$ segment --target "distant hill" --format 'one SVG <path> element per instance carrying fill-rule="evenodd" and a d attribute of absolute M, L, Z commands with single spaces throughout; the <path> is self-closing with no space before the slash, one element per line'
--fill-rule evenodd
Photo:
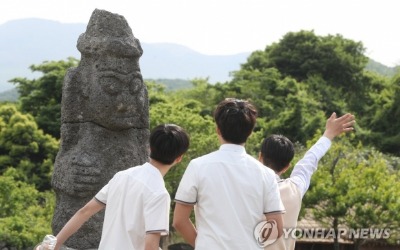
<path fill-rule="evenodd" d="M 385 76 L 390 77 L 394 76 L 396 73 L 400 71 L 400 66 L 393 67 L 389 67 L 383 64 L 378 62 L 371 59 L 370 59 L 365 69 Z"/>
<path fill-rule="evenodd" d="M 173 91 L 181 89 L 188 89 L 193 87 L 191 81 L 180 79 L 144 79 L 144 81 L 149 82 L 154 82 L 158 84 L 164 85 L 166 91 Z M 13 88 L 2 92 L 0 92 L 0 103 L 3 102 L 15 102 L 19 99 L 19 94 L 17 88 Z"/>
<path fill-rule="evenodd" d="M 18 100 L 19 96 L 18 90 L 16 88 L 12 88 L 12 89 L 1 92 L 0 93 L 0 102 L 16 102 Z"/>
<path fill-rule="evenodd" d="M 71 56 L 80 59 L 80 54 L 76 47 L 77 40 L 80 34 L 86 31 L 86 24 L 67 24 L 48 20 L 31 18 L 33 19 L 23 19 L 11 21 L 0 25 L 0 92 L 15 87 L 7 81 L 16 77 L 23 77 L 34 78 L 40 75 L 34 74 L 30 71 L 29 66 L 33 64 L 39 64 L 45 61 L 60 60 L 64 60 Z M 244 63 L 251 52 L 242 53 L 234 55 L 218 56 L 205 55 L 181 45 L 164 43 L 145 43 L 141 43 L 144 53 L 140 60 L 140 66 L 144 78 L 150 79 L 178 79 L 189 80 L 195 78 L 204 78 L 209 77 L 210 83 L 229 81 L 229 73 L 240 68 L 240 64 Z M 132 27 L 134 33 L 135 35 L 135 29 Z"/>
<path fill-rule="evenodd" d="M 11 89 L 14 85 L 6 82 L 14 77 L 26 77 L 33 78 L 38 76 L 38 74 L 33 74 L 28 67 L 33 64 L 39 64 L 47 60 L 63 60 L 71 56 L 79 58 L 79 53 L 75 47 L 78 36 L 84 31 L 85 27 L 83 24 L 63 24 L 52 21 L 37 19 L 22 19 L 8 22 L 0 25 L 0 90 Z"/>
<path fill-rule="evenodd" d="M 34 64 L 40 64 L 45 61 L 64 60 L 71 56 L 80 59 L 80 54 L 76 47 L 77 40 L 80 34 L 84 32 L 87 24 L 67 24 L 49 20 L 31 18 L 11 21 L 0 25 L 0 92 L 16 87 L 7 81 L 13 78 L 17 77 L 38 78 L 40 73 L 32 73 L 28 66 Z M 169 78 L 174 80 L 168 84 L 178 84 L 176 78 L 187 82 L 195 78 L 208 78 L 210 83 L 230 81 L 230 72 L 239 69 L 241 64 L 245 63 L 251 52 L 247 52 L 233 55 L 204 55 L 182 45 L 166 43 L 142 43 L 144 53 L 140 60 L 141 71 L 145 79 L 163 79 L 165 83 Z M 391 77 L 400 67 L 392 68 L 384 65 L 371 59 L 366 69 Z M 179 88 L 182 86 L 168 86 L 167 89 Z M 135 27 L 131 27 L 135 33 Z"/>
<path fill-rule="evenodd" d="M 181 89 L 189 89 L 193 87 L 192 83 L 188 80 L 178 79 L 144 79 L 144 81 L 152 81 L 165 86 L 165 90 L 168 91 L 173 91 Z"/>
<path fill-rule="evenodd" d="M 183 46 L 175 44 L 163 43 L 142 43 L 142 45 L 144 52 L 140 60 L 140 64 L 144 78 L 163 79 L 184 79 L 189 80 L 195 78 L 204 78 L 208 77 L 210 83 L 223 82 L 230 80 L 229 72 L 240 69 L 240 65 L 246 62 L 247 58 L 251 52 L 232 55 L 205 55 Z"/>

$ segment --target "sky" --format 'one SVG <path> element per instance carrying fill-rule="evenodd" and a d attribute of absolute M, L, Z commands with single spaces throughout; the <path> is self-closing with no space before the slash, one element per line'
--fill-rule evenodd
<path fill-rule="evenodd" d="M 134 36 L 142 42 L 149 43 L 173 43 L 183 45 L 204 54 L 211 55 L 226 55 L 265 49 L 266 46 L 279 41 L 287 32 L 297 32 L 301 30 L 313 30 L 315 34 L 320 36 L 341 34 L 344 38 L 362 42 L 366 50 L 366 55 L 371 58 L 388 66 L 400 65 L 400 17 L 398 13 L 400 3 L 395 0 L 253 0 L 107 0 L 0 0 L 0 24 L 13 20 L 33 17 L 58 21 L 64 23 L 83 23 L 87 24 L 94 9 L 102 9 L 124 16 L 132 29 Z"/>

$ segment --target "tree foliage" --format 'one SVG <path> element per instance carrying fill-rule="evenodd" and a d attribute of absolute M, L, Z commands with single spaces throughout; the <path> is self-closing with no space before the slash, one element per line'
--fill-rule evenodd
<path fill-rule="evenodd" d="M 374 133 L 372 138 L 373 144 L 380 148 L 382 151 L 400 155 L 400 71 L 397 75 L 392 78 L 391 83 L 388 87 L 383 90 L 381 95 L 379 95 L 375 98 L 378 100 L 374 106 L 378 106 L 375 113 L 374 118 L 371 123 Z"/>
<path fill-rule="evenodd" d="M 398 75 L 391 81 L 386 77 L 364 70 L 368 60 L 364 53 L 365 49 L 361 42 L 356 42 L 344 38 L 340 35 L 316 36 L 313 31 L 288 32 L 279 42 L 268 46 L 264 51 L 256 51 L 252 53 L 245 64 L 233 74 L 234 78 L 226 87 L 240 95 L 250 97 L 258 106 L 262 115 L 270 125 L 267 130 L 276 132 L 280 131 L 290 138 L 303 143 L 312 136 L 325 117 L 336 111 L 338 115 L 350 112 L 357 116 L 357 137 L 367 145 L 377 147 L 384 152 L 399 154 L 398 147 L 399 137 L 398 130 L 389 129 L 389 124 L 399 124 L 395 117 L 399 117 L 397 113 L 399 91 L 398 90 Z M 382 119 L 386 121 L 381 123 Z"/>
<path fill-rule="evenodd" d="M 309 189 L 304 198 L 304 203 L 305 207 L 311 208 L 315 219 L 324 223 L 329 227 L 338 229 L 339 225 L 348 227 L 353 229 L 362 228 L 389 228 L 394 232 L 400 225 L 400 215 L 398 212 L 400 208 L 400 173 L 398 170 L 399 159 L 386 156 L 374 149 L 363 148 L 361 142 L 356 146 L 352 146 L 348 137 L 340 137 L 332 146 L 328 153 L 324 156 L 320 162 L 318 170 L 314 175 Z M 391 242 L 395 240 L 395 235 L 392 235 Z M 356 245 L 360 244 L 359 240 L 355 239 Z"/>
<path fill-rule="evenodd" d="M 10 168 L 0 176 L 0 240 L 7 248 L 16 247 L 16 249 L 23 249 L 31 247 L 40 242 L 44 235 L 51 233 L 51 229 L 50 225 L 55 205 L 55 197 L 54 193 L 48 191 L 44 192 L 39 192 L 35 186 L 20 180 L 20 174 L 18 170 L 14 168 Z"/>
<path fill-rule="evenodd" d="M 308 90 L 308 87 L 289 76 L 284 78 L 278 70 L 274 68 L 268 68 L 260 70 L 241 70 L 235 73 L 235 76 L 231 83 L 228 83 L 226 89 L 230 89 L 225 92 L 235 92 L 234 96 L 243 99 L 248 99 L 253 102 L 258 109 L 260 118 L 265 121 L 265 137 L 269 134 L 284 134 L 293 141 L 297 141 L 305 143 L 307 139 L 313 136 L 317 129 L 324 125 L 325 119 L 325 112 L 321 108 L 322 102 L 314 97 Z"/>
<path fill-rule="evenodd" d="M 56 138 L 60 137 L 61 102 L 62 85 L 66 71 L 69 68 L 77 66 L 78 61 L 72 57 L 67 60 L 45 62 L 39 65 L 33 65 L 30 67 L 33 72 L 40 72 L 44 74 L 38 79 L 29 80 L 25 78 L 14 78 L 9 82 L 16 84 L 20 97 L 19 99 L 22 112 L 30 113 L 35 119 L 40 128 L 46 133 L 51 135 Z"/>
<path fill-rule="evenodd" d="M 276 68 L 284 76 L 290 76 L 301 82 L 306 80 L 308 77 L 316 75 L 320 76 L 330 85 L 344 87 L 349 90 L 354 89 L 357 84 L 357 76 L 361 74 L 369 59 L 364 55 L 365 49 L 361 42 L 356 42 L 344 38 L 340 35 L 329 35 L 324 37 L 315 35 L 313 31 L 301 31 L 299 32 L 289 32 L 278 42 L 266 47 L 265 52 L 256 52 L 249 57 L 248 62 L 243 65 L 243 69 L 253 69 Z"/>
<path fill-rule="evenodd" d="M 29 114 L 23 114 L 17 110 L 16 106 L 11 104 L 0 105 L 0 174 L 4 173 L 8 168 L 13 167 L 18 171 L 20 180 L 35 185 L 38 190 L 48 190 L 51 188 L 50 183 L 54 160 L 58 149 L 58 142 L 49 135 L 44 134 L 38 127 L 33 117 Z"/>

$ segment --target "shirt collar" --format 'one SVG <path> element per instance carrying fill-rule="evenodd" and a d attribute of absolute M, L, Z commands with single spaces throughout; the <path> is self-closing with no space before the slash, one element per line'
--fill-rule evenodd
<path fill-rule="evenodd" d="M 233 144 L 222 144 L 219 149 L 223 151 L 229 151 L 239 153 L 246 153 L 245 147 L 241 145 Z"/>
<path fill-rule="evenodd" d="M 159 169 L 154 166 L 150 163 L 148 162 L 147 161 L 144 165 L 144 166 L 149 168 L 151 172 L 156 173 L 162 178 L 163 178 L 163 177 Z"/>

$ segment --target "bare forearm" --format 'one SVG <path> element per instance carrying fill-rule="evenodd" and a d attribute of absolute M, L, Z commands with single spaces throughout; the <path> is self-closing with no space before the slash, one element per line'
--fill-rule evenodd
<path fill-rule="evenodd" d="M 60 232 L 56 235 L 57 240 L 57 244 L 55 249 L 58 250 L 70 236 L 71 236 L 91 217 L 86 217 L 83 212 L 79 211 L 65 224 L 65 225 Z"/>
<path fill-rule="evenodd" d="M 159 244 L 161 235 L 159 234 L 146 234 L 145 241 L 145 250 L 159 250 Z"/>
<path fill-rule="evenodd" d="M 193 210 L 193 205 L 189 205 L 178 203 L 177 202 L 175 208 L 174 212 L 173 227 L 181 234 L 185 241 L 193 247 L 195 247 L 195 242 L 197 235 L 196 229 L 190 220 L 190 215 Z"/>
<path fill-rule="evenodd" d="M 277 213 L 275 214 L 267 214 L 266 216 L 266 220 L 269 221 L 275 221 L 276 223 L 277 232 L 278 232 L 277 238 L 281 237 L 283 233 L 283 219 L 282 214 Z"/>
<path fill-rule="evenodd" d="M 195 247 L 195 241 L 197 236 L 197 232 L 194 226 L 190 220 L 191 219 L 188 219 L 181 222 L 174 224 L 175 229 L 179 232 L 185 241 L 193 247 Z"/>
<path fill-rule="evenodd" d="M 106 205 L 102 204 L 94 199 L 93 199 L 87 203 L 84 207 L 78 210 L 64 226 L 61 230 L 56 236 L 57 240 L 57 244 L 56 245 L 55 250 L 58 250 L 70 236 L 74 234 L 92 215 L 98 212 L 104 208 L 105 206 Z"/>
<path fill-rule="evenodd" d="M 145 248 L 145 250 L 159 250 L 160 249 L 158 245 L 146 245 Z"/>

